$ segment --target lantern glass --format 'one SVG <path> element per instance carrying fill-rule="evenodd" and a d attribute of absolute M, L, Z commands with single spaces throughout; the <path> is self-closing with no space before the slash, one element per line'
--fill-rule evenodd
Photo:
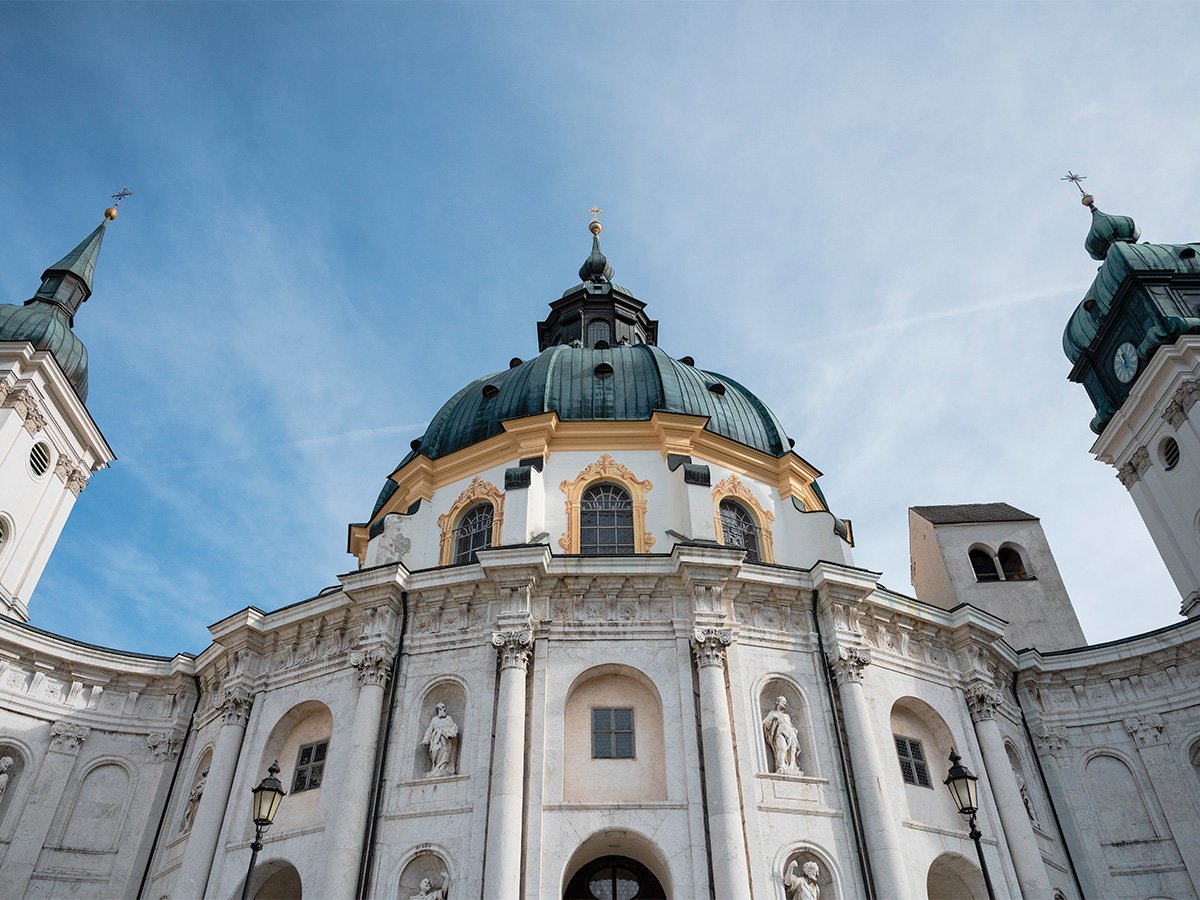
<path fill-rule="evenodd" d="M 276 776 L 280 770 L 276 761 L 268 770 L 269 774 L 257 787 L 253 789 L 252 815 L 254 823 L 261 828 L 265 828 L 271 825 L 285 794 L 281 783 Z"/>
<path fill-rule="evenodd" d="M 978 809 L 977 777 L 972 774 L 966 766 L 961 765 L 961 759 L 956 752 L 952 751 L 950 755 L 951 766 L 945 783 L 950 791 L 957 808 L 962 815 L 973 815 Z"/>

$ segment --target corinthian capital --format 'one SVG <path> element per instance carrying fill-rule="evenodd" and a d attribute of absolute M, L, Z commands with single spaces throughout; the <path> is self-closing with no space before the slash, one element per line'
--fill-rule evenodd
<path fill-rule="evenodd" d="M 835 680 L 838 684 L 861 683 L 864 669 L 872 662 L 872 655 L 870 649 L 839 647 L 837 659 L 831 665 Z"/>
<path fill-rule="evenodd" d="M 384 648 L 376 646 L 361 650 L 352 651 L 350 655 L 350 664 L 358 670 L 359 683 L 364 686 L 370 685 L 380 686 L 386 683 L 391 671 L 392 658 Z"/>
<path fill-rule="evenodd" d="M 967 703 L 972 721 L 976 723 L 993 719 L 996 711 L 1002 702 L 1002 695 L 996 688 L 983 682 L 974 682 L 965 689 Z"/>
<path fill-rule="evenodd" d="M 726 658 L 726 648 L 734 641 L 731 629 L 711 628 L 696 628 L 693 633 L 692 646 L 697 666 L 701 668 L 709 666 L 723 666 Z"/>
<path fill-rule="evenodd" d="M 213 705 L 221 711 L 224 724 L 245 726 L 248 720 L 253 700 L 252 696 L 246 688 L 239 685 L 225 688 Z"/>
<path fill-rule="evenodd" d="M 28 390 L 24 388 L 8 391 L 3 401 L 3 407 L 13 408 L 22 417 L 25 428 L 31 435 L 35 435 L 46 426 L 47 421 L 38 406 L 34 395 Z"/>
<path fill-rule="evenodd" d="M 526 669 L 532 648 L 533 636 L 530 629 L 518 629 L 514 630 L 493 632 L 491 639 L 492 644 L 498 652 L 501 669 L 510 668 Z"/>
<path fill-rule="evenodd" d="M 90 727 L 64 721 L 56 721 L 51 727 L 51 742 L 50 749 L 59 752 L 72 754 L 77 753 L 90 733 Z"/>

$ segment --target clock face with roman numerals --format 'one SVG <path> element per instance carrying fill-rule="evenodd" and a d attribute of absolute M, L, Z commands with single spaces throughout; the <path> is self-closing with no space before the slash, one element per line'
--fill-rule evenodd
<path fill-rule="evenodd" d="M 1117 348 L 1113 362 L 1114 373 L 1120 382 L 1127 383 L 1132 380 L 1138 369 L 1138 352 L 1132 343 L 1124 342 Z"/>

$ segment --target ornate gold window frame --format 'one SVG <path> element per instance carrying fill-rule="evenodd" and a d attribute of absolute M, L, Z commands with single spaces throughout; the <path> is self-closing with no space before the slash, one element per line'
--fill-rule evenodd
<path fill-rule="evenodd" d="M 493 509 L 492 533 L 490 546 L 496 546 L 500 544 L 503 515 L 504 493 L 493 484 L 476 476 L 460 494 L 448 512 L 438 518 L 438 524 L 441 532 L 440 543 L 440 565 L 450 565 L 454 557 L 454 533 L 460 518 L 467 510 L 481 502 L 490 502 Z"/>
<path fill-rule="evenodd" d="M 605 452 L 597 461 L 584 468 L 573 481 L 562 481 L 559 486 L 565 497 L 567 521 L 567 531 L 559 540 L 559 546 L 567 553 L 580 553 L 580 521 L 581 499 L 586 489 L 598 482 L 610 482 L 618 485 L 629 491 L 633 509 L 634 553 L 648 553 L 656 540 L 646 529 L 645 523 L 647 506 L 646 496 L 654 488 L 650 480 L 640 480 L 625 466 Z"/>
<path fill-rule="evenodd" d="M 763 507 L 751 491 L 736 474 L 732 474 L 716 484 L 712 489 L 715 526 L 718 543 L 725 545 L 720 509 L 720 505 L 723 500 L 730 499 L 740 503 L 756 519 L 760 532 L 760 562 L 767 563 L 774 563 L 772 524 L 774 520 L 774 514 Z"/>

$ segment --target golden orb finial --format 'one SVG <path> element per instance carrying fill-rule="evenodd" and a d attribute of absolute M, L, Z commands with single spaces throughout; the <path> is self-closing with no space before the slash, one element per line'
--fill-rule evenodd
<path fill-rule="evenodd" d="M 117 207 L 113 206 L 108 208 L 104 211 L 104 217 L 108 220 L 114 220 L 118 215 L 118 211 Z"/>
<path fill-rule="evenodd" d="M 593 217 L 592 221 L 589 225 L 589 231 L 594 235 L 598 236 L 603 227 L 602 223 L 598 220 L 598 214 L 604 211 L 597 206 L 593 206 L 589 211 Z"/>

